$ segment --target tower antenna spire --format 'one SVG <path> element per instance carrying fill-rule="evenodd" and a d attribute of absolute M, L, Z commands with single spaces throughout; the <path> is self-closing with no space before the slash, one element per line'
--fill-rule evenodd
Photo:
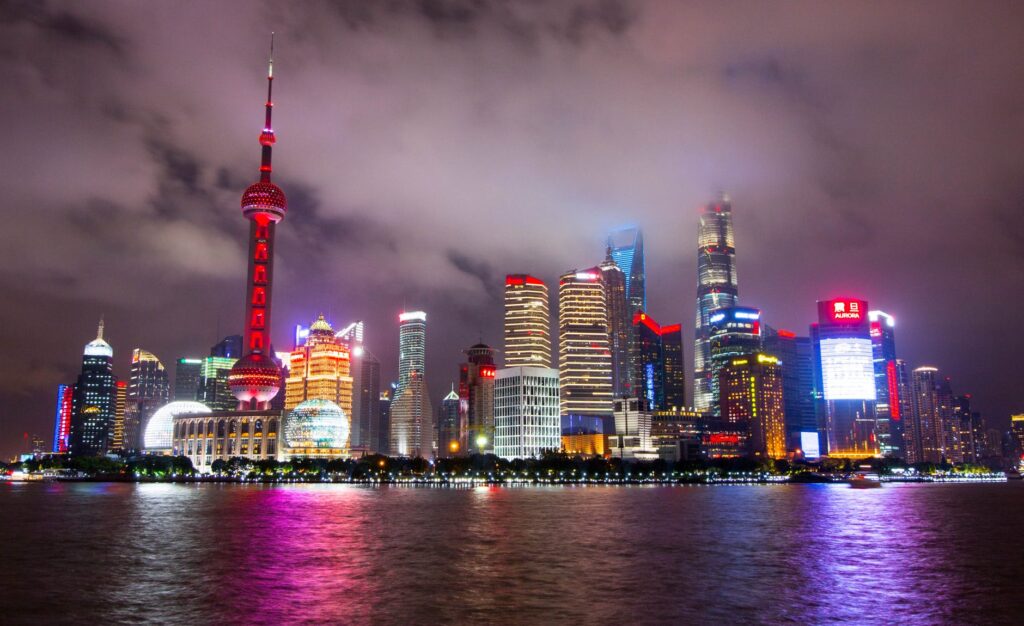
<path fill-rule="evenodd" d="M 276 140 L 272 126 L 272 110 L 273 106 L 272 93 L 273 67 L 274 31 L 271 35 L 270 53 L 268 65 L 268 73 L 267 77 L 268 85 L 268 90 L 265 108 L 265 122 L 264 127 L 260 135 L 260 143 L 262 147 L 262 154 L 260 170 L 261 175 L 260 182 L 270 182 L 272 169 L 271 160 L 272 147 Z"/>
<path fill-rule="evenodd" d="M 103 338 L 105 324 L 104 320 L 104 316 L 105 315 L 101 314 L 98 326 L 97 339 L 102 340 Z"/>

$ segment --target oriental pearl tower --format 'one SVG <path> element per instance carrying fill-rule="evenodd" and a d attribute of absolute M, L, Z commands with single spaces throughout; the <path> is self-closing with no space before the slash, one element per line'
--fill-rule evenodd
<path fill-rule="evenodd" d="M 248 187 L 241 198 L 241 211 L 250 222 L 247 290 L 244 329 L 244 355 L 233 366 L 228 377 L 231 392 L 238 400 L 238 410 L 266 410 L 280 388 L 280 368 L 270 357 L 271 297 L 274 239 L 275 227 L 285 216 L 287 204 L 283 191 L 271 181 L 271 155 L 275 137 L 272 127 L 273 34 L 272 35 L 268 75 L 268 92 L 265 108 L 265 123 L 259 137 L 262 153 L 259 181 Z"/>

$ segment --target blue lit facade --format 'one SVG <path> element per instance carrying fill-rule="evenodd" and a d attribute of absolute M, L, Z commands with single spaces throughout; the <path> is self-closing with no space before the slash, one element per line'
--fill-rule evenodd
<path fill-rule="evenodd" d="M 716 416 L 721 415 L 719 397 L 719 376 L 722 369 L 737 357 L 752 354 L 762 349 L 761 314 L 760 309 L 734 306 L 715 311 L 708 317 L 709 362 L 711 401 L 710 412 Z"/>

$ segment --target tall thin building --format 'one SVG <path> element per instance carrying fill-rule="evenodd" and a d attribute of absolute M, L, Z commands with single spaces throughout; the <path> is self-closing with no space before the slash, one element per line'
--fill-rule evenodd
<path fill-rule="evenodd" d="M 894 335 L 895 319 L 884 311 L 869 311 L 870 334 L 871 338 L 876 392 L 876 420 L 881 454 L 904 457 L 903 444 L 904 433 L 896 365 L 896 352 Z"/>
<path fill-rule="evenodd" d="M 665 404 L 664 389 L 664 355 L 661 326 L 651 317 L 641 310 L 633 315 L 631 334 L 633 338 L 633 347 L 630 360 L 635 368 L 632 378 L 635 383 L 632 396 L 641 399 L 640 410 L 648 412 L 663 409 Z M 625 435 L 616 429 L 616 434 Z"/>
<path fill-rule="evenodd" d="M 459 393 L 460 402 L 459 423 L 462 428 L 459 433 L 462 449 L 482 454 L 492 452 L 494 448 L 494 388 L 496 369 L 494 356 L 496 351 L 489 346 L 479 343 L 466 350 L 467 362 L 460 365 Z"/>
<path fill-rule="evenodd" d="M 272 148 L 276 140 L 272 125 L 273 38 L 267 78 L 268 91 L 265 107 L 265 122 L 259 137 L 261 148 L 260 180 L 246 188 L 241 200 L 241 211 L 250 224 L 247 285 L 245 309 L 243 350 L 248 351 L 235 364 L 229 374 L 230 389 L 238 401 L 238 409 L 268 409 L 270 402 L 278 393 L 281 383 L 281 372 L 279 366 L 271 357 L 271 310 L 275 228 L 288 211 L 285 193 L 271 181 L 272 165 Z"/>
<path fill-rule="evenodd" d="M 727 196 L 722 196 L 718 201 L 705 206 L 700 217 L 698 237 L 698 288 L 695 333 L 694 368 L 694 387 L 693 400 L 695 408 L 701 412 L 711 410 L 713 402 L 713 376 L 711 366 L 710 338 L 711 316 L 718 309 L 736 306 L 738 302 L 738 291 L 731 203 Z"/>
<path fill-rule="evenodd" d="M 113 373 L 113 348 L 103 339 L 104 323 L 101 318 L 96 338 L 84 347 L 82 369 L 74 388 L 71 425 L 69 437 L 68 452 L 73 455 L 101 455 L 112 451 L 116 405 L 116 378 Z"/>
<path fill-rule="evenodd" d="M 608 247 L 606 260 L 598 266 L 604 286 L 606 298 L 612 369 L 612 378 L 613 394 L 618 397 L 637 394 L 633 389 L 634 368 L 638 366 L 631 360 L 633 310 L 627 296 L 626 273 L 612 260 L 612 247 Z"/>
<path fill-rule="evenodd" d="M 433 424 L 433 416 L 425 376 L 426 313 L 422 311 L 404 312 L 400 315 L 399 380 L 390 408 L 390 451 L 391 455 L 429 458 L 433 456 L 435 431 Z"/>
<path fill-rule="evenodd" d="M 125 453 L 131 452 L 130 444 L 126 435 L 127 429 L 126 419 L 128 416 L 128 386 L 125 381 L 117 380 L 115 388 L 115 404 L 113 433 L 110 448 L 110 452 Z"/>
<path fill-rule="evenodd" d="M 73 385 L 68 385 L 62 384 L 58 386 L 56 408 L 55 423 L 52 452 L 62 454 L 68 452 L 68 442 L 71 425 L 73 401 L 74 389 Z"/>
<path fill-rule="evenodd" d="M 437 420 L 438 434 L 438 457 L 454 457 L 464 451 L 464 429 L 460 427 L 460 396 L 455 392 L 454 383 L 451 390 L 442 400 L 438 410 Z"/>
<path fill-rule="evenodd" d="M 151 352 L 137 348 L 133 350 L 127 393 L 127 401 L 124 431 L 123 449 L 127 452 L 133 452 L 142 449 L 142 435 L 149 419 L 156 410 L 169 402 L 170 396 L 170 387 L 168 373 L 161 361 Z"/>
<path fill-rule="evenodd" d="M 527 274 L 511 274 L 506 277 L 504 299 L 505 312 L 504 329 L 504 363 L 506 367 L 530 366 L 547 368 L 551 366 L 551 351 L 549 297 L 547 286 L 541 280 Z"/>
<path fill-rule="evenodd" d="M 664 397 L 663 410 L 683 410 L 686 406 L 686 389 L 687 385 L 684 362 L 684 351 L 681 324 L 661 325 L 661 334 L 663 354 L 664 384 Z"/>
<path fill-rule="evenodd" d="M 916 449 L 911 456 L 911 462 L 940 462 L 945 458 L 946 428 L 943 409 L 942 386 L 943 380 L 936 367 L 923 366 L 915 369 L 912 374 L 913 414 L 915 440 L 914 444 Z"/>
<path fill-rule="evenodd" d="M 381 385 L 380 362 L 371 352 L 358 343 L 351 351 L 353 358 L 353 412 L 352 445 L 373 451 L 377 450 L 380 433 L 380 403 Z"/>
<path fill-rule="evenodd" d="M 610 349 L 606 298 L 599 267 L 581 271 L 573 270 L 561 276 L 559 287 L 559 359 L 561 414 L 597 416 L 611 420 L 613 398 L 611 353 Z"/>
<path fill-rule="evenodd" d="M 393 382 L 388 388 L 381 391 L 378 403 L 378 427 L 376 430 L 377 439 L 374 451 L 379 454 L 391 454 L 390 443 L 391 406 L 393 397 L 394 389 L 398 384 Z"/>

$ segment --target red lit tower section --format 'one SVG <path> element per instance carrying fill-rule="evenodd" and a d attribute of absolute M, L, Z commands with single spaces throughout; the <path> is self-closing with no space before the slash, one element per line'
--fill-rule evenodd
<path fill-rule="evenodd" d="M 279 187 L 271 182 L 271 158 L 275 137 L 272 124 L 273 39 L 268 76 L 268 93 L 265 108 L 265 125 L 258 139 L 262 149 L 260 180 L 246 189 L 241 200 L 241 212 L 250 222 L 249 248 L 244 341 L 245 354 L 235 364 L 229 374 L 229 384 L 232 392 L 239 402 L 239 409 L 267 409 L 280 388 L 280 369 L 270 357 L 270 344 L 274 237 L 276 224 L 284 218 L 287 208 L 285 195 Z"/>

